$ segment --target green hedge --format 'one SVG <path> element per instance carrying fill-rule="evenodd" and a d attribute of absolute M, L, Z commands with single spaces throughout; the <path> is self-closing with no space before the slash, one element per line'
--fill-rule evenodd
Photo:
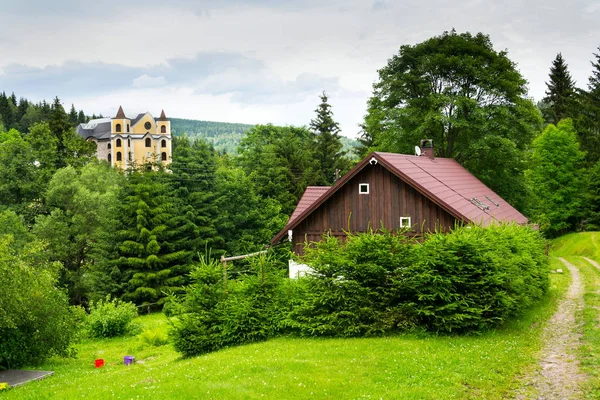
<path fill-rule="evenodd" d="M 293 333 L 305 336 L 351 337 L 376 336 L 415 329 L 446 333 L 478 332 L 501 324 L 524 311 L 543 296 L 549 285 L 547 260 L 544 254 L 544 241 L 538 232 L 517 225 L 496 225 L 485 228 L 475 226 L 459 227 L 447 234 L 430 234 L 421 242 L 393 232 L 373 232 L 349 235 L 345 242 L 329 236 L 307 248 L 302 260 L 313 268 L 313 274 L 298 280 L 285 279 L 277 272 L 281 270 L 268 258 L 251 259 L 252 273 L 224 282 L 222 266 L 216 261 L 203 261 L 192 274 L 194 283 L 189 287 L 184 301 L 168 309 L 179 310 L 173 321 L 171 337 L 177 350 L 187 356 L 202 354 L 225 347 L 264 340 L 282 334 Z"/>
<path fill-rule="evenodd" d="M 389 232 L 372 232 L 349 235 L 344 243 L 333 237 L 325 237 L 323 241 L 307 248 L 303 261 L 312 267 L 316 273 L 306 278 L 308 290 L 303 302 L 290 313 L 290 325 L 303 335 L 318 336 L 358 336 L 379 335 L 414 327 L 418 327 L 437 332 L 459 332 L 478 331 L 498 325 L 528 308 L 546 292 L 549 283 L 547 261 L 544 255 L 544 242 L 539 233 L 527 227 L 512 225 L 494 225 L 486 228 L 475 226 L 458 227 L 449 234 L 438 233 L 427 235 L 422 243 L 412 241 L 403 235 L 396 235 Z"/>

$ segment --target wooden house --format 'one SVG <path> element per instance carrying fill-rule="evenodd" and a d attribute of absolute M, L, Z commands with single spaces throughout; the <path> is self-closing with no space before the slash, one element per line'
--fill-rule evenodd
<path fill-rule="evenodd" d="M 326 231 L 335 236 L 343 237 L 347 231 L 358 232 L 381 228 L 393 230 L 408 226 L 411 233 L 416 235 L 437 230 L 448 231 L 458 223 L 474 223 L 486 225 L 496 222 L 511 221 L 521 224 L 528 224 L 528 219 L 480 181 L 453 159 L 434 157 L 431 143 L 424 142 L 418 152 L 421 156 L 378 152 L 371 153 L 331 187 L 308 187 L 284 229 L 270 241 L 275 244 L 287 239 L 292 242 L 294 254 L 302 255 L 304 243 L 319 241 Z"/>

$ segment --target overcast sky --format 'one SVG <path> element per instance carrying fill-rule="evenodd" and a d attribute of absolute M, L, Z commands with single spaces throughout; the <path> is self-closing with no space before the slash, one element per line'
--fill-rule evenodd
<path fill-rule="evenodd" d="M 87 112 L 114 116 L 120 104 L 129 117 L 148 110 L 157 117 L 163 107 L 168 117 L 248 123 L 271 123 L 283 125 L 308 125 L 319 102 L 319 95 L 324 89 L 329 95 L 335 118 L 341 125 L 343 135 L 356 137 L 377 72 L 403 44 L 415 44 L 451 29 L 489 34 L 496 50 L 506 50 L 529 83 L 529 95 L 537 100 L 543 97 L 550 64 L 558 52 L 562 53 L 578 86 L 586 87 L 591 70 L 590 62 L 600 43 L 600 0 L 493 1 L 473 0 L 366 1 L 232 0 L 211 1 L 177 0 L 0 0 L 0 89 L 37 101 L 58 96 L 68 110 L 71 104 Z"/>

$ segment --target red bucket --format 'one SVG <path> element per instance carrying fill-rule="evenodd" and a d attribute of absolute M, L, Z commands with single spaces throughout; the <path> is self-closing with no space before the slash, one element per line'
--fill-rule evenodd
<path fill-rule="evenodd" d="M 103 367 L 104 365 L 104 360 L 102 359 L 96 359 L 95 362 L 95 367 L 98 368 Z"/>

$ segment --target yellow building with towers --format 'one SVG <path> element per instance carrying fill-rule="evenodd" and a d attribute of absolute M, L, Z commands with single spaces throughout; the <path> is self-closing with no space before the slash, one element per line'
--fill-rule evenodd
<path fill-rule="evenodd" d="M 170 122 L 166 117 L 163 109 L 159 118 L 155 118 L 148 112 L 140 114 L 133 119 L 127 118 L 121 106 L 114 118 L 103 118 L 91 120 L 87 123 L 77 126 L 77 132 L 87 140 L 95 142 L 97 149 L 97 158 L 108 161 L 111 165 L 124 169 L 143 165 L 149 162 L 160 162 L 164 164 L 170 164 L 172 157 L 171 129 Z"/>

